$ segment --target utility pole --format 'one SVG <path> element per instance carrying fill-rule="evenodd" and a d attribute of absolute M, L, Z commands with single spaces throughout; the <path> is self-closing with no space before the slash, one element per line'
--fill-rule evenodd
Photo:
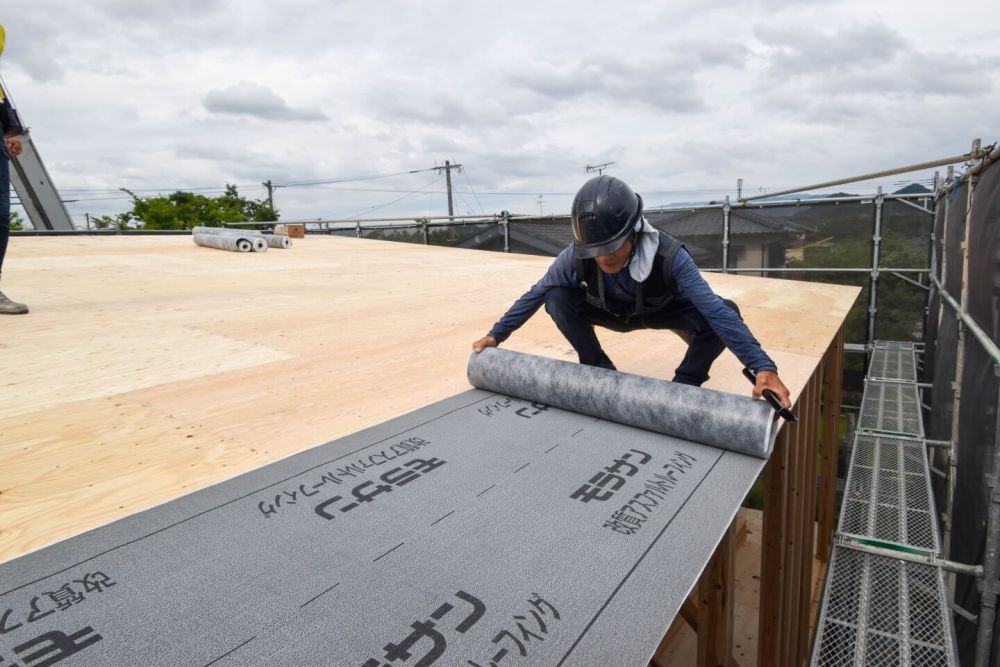
<path fill-rule="evenodd" d="M 86 225 L 86 229 L 89 230 L 91 229 L 91 220 L 89 212 L 87 212 L 86 214 L 85 212 Z"/>
<path fill-rule="evenodd" d="M 737 181 L 737 203 L 742 199 L 743 179 L 740 177 Z"/>
<path fill-rule="evenodd" d="M 538 201 L 540 216 L 544 215 L 543 214 L 543 207 L 542 209 L 543 201 L 543 195 L 539 194 L 537 197 Z"/>
<path fill-rule="evenodd" d="M 586 173 L 594 172 L 596 171 L 601 176 L 603 172 L 609 166 L 614 164 L 617 162 L 609 162 L 596 165 L 586 165 L 585 170 Z"/>
<path fill-rule="evenodd" d="M 262 182 L 262 185 L 266 187 L 268 192 L 268 206 L 274 211 L 273 192 L 277 186 L 273 185 L 270 179 L 265 182 Z"/>
<path fill-rule="evenodd" d="M 462 164 L 451 164 L 449 160 L 446 160 L 444 166 L 437 166 L 433 168 L 439 171 L 444 169 L 446 176 L 448 207 L 448 213 L 450 219 L 454 217 L 452 190 L 451 173 L 451 169 L 456 169 L 461 174 Z"/>

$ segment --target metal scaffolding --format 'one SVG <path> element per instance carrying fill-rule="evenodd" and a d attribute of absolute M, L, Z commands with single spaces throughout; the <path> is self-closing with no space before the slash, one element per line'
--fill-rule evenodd
<path fill-rule="evenodd" d="M 815 665 L 958 664 L 948 604 L 954 605 L 954 572 L 978 577 L 981 599 L 978 617 L 962 610 L 957 613 L 979 620 L 974 665 L 989 665 L 1000 585 L 1000 442 L 994 442 L 991 469 L 982 471 L 987 479 L 989 511 L 982 565 L 972 565 L 950 561 L 960 425 L 961 391 L 968 344 L 980 345 L 1000 377 L 1000 347 L 969 312 L 969 230 L 978 181 L 987 168 L 1000 160 L 1000 148 L 982 149 L 977 139 L 966 154 L 765 195 L 696 206 L 651 208 L 650 212 L 718 211 L 721 222 L 721 265 L 701 269 L 726 273 L 835 274 L 869 276 L 863 344 L 850 343 L 843 349 L 867 354 L 865 385 L 840 519 L 812 661 Z M 732 226 L 736 211 L 846 206 L 871 207 L 871 224 L 862 232 L 870 244 L 870 262 L 855 267 L 733 267 Z M 876 340 L 879 308 L 884 295 L 886 273 L 925 293 L 930 321 L 954 317 L 959 337 L 952 384 L 933 387 L 952 401 L 950 437 L 937 441 L 926 438 L 921 390 L 932 385 L 918 382 L 924 357 L 934 352 L 932 340 L 922 344 Z M 502 235 L 504 252 L 511 252 L 511 233 L 520 223 L 567 219 L 566 215 L 518 216 L 505 212 L 479 216 L 444 216 L 300 221 L 310 233 L 362 235 L 374 231 L 421 230 L 423 244 L 432 243 L 431 228 L 486 227 Z M 905 207 L 932 222 L 936 215 L 946 221 L 940 238 L 932 227 L 926 266 L 882 266 L 888 206 Z M 866 196 L 776 198 L 815 189 L 964 162 L 965 174 L 957 177 L 951 167 L 945 179 L 935 178 L 934 193 L 882 193 Z M 946 478 L 936 503 L 930 481 L 932 473 Z M 957 268 L 960 282 L 955 295 L 946 290 L 947 277 Z M 947 464 L 937 471 L 929 449 L 946 452 Z M 949 259 L 944 247 L 949 239 L 962 250 Z M 967 184 L 964 201 L 952 202 L 950 196 Z M 964 216 L 948 216 L 950 206 L 965 206 Z M 1000 405 L 996 406 L 996 437 L 1000 437 Z"/>
<path fill-rule="evenodd" d="M 811 665 L 834 667 L 893 667 L 904 665 L 941 667 L 958 664 L 950 623 L 941 568 L 880 556 L 841 546 L 834 546 Z"/>

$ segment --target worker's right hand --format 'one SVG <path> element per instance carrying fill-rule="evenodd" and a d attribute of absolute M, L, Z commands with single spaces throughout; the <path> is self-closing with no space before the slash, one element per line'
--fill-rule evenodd
<path fill-rule="evenodd" d="M 472 343 L 472 348 L 477 354 L 487 347 L 494 347 L 498 346 L 498 341 L 493 337 L 488 335 Z"/>
<path fill-rule="evenodd" d="M 5 137 L 4 139 L 7 150 L 10 155 L 16 157 L 21 155 L 23 151 L 22 144 L 18 136 L 13 136 L 9 137 Z"/>

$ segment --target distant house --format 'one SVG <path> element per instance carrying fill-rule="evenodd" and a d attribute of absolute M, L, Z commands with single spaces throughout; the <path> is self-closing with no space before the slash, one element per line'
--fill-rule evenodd
<path fill-rule="evenodd" d="M 759 211 L 739 208 L 732 208 L 730 214 L 730 233 L 729 268 L 755 268 L 784 267 L 786 259 L 786 250 L 789 246 L 800 245 L 800 241 L 809 229 L 783 218 L 768 215 Z M 722 266 L 723 215 L 722 209 L 700 209 L 696 210 L 660 211 L 650 211 L 645 214 L 652 225 L 675 237 L 684 243 L 702 268 L 718 268 Z"/>
<path fill-rule="evenodd" d="M 546 216 L 534 218 L 521 217 L 509 224 L 510 250 L 514 253 L 547 256 L 556 256 L 573 241 L 573 237 L 569 216 Z M 504 233 L 502 225 L 493 225 L 454 244 L 455 247 L 499 251 L 504 251 Z"/>
<path fill-rule="evenodd" d="M 790 261 L 803 261 L 805 251 L 810 248 L 819 247 L 827 248 L 832 246 L 832 241 L 836 238 L 833 236 L 828 236 L 824 238 L 809 242 L 801 243 L 794 247 L 789 247 L 786 251 L 786 259 Z"/>

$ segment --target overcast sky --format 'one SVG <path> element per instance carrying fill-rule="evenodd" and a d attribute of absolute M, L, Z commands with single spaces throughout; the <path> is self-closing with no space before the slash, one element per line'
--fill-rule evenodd
<path fill-rule="evenodd" d="M 495 2 L 274 0 L 32 0 L 2 17 L 8 39 L 0 70 L 45 163 L 75 218 L 130 209 L 117 188 L 126 187 L 142 194 L 237 184 L 251 198 L 263 198 L 262 180 L 278 184 L 274 200 L 284 219 L 447 214 L 443 175 L 430 169 L 449 160 L 463 164 L 464 174 L 453 173 L 456 213 L 539 212 L 567 212 L 572 195 L 586 179 L 585 166 L 614 161 L 608 172 L 623 178 L 652 205 L 734 196 L 738 177 L 748 192 L 789 187 L 960 154 L 978 137 L 988 144 L 1000 138 L 1000 5 L 994 0 L 956 0 L 950 3 L 832 0 L 597 2 Z M 304 186 L 295 184 L 402 173 L 382 178 Z M 890 189 L 902 179 L 895 176 L 878 182 Z"/>

